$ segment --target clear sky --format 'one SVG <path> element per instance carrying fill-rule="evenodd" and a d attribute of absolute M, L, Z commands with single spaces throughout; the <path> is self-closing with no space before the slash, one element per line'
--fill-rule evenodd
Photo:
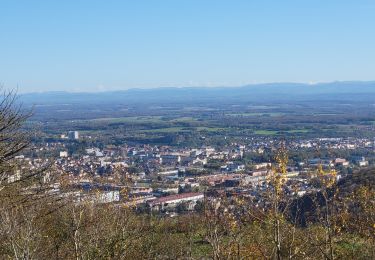
<path fill-rule="evenodd" d="M 375 80 L 375 0 L 353 0 L 152 0 L 0 0 L 0 83 L 9 89 L 18 86 L 19 92 L 44 91 L 50 90 L 91 91 L 172 86 L 216 86 L 268 82 L 316 82 L 340 80 Z"/>

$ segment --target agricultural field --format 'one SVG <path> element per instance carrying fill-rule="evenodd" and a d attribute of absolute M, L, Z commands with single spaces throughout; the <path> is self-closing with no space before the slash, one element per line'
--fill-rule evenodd
<path fill-rule="evenodd" d="M 73 104 L 66 104 L 42 106 L 37 107 L 37 113 L 29 120 L 28 127 L 38 128 L 48 140 L 58 139 L 62 133 L 72 130 L 80 131 L 83 136 L 88 136 L 92 141 L 117 144 L 128 143 L 144 143 L 189 146 L 194 145 L 213 145 L 239 141 L 248 138 L 298 138 L 352 136 L 375 137 L 375 107 L 367 104 L 343 105 L 338 102 L 329 103 L 316 101 L 315 103 L 303 102 L 297 102 L 274 104 L 239 104 L 211 103 L 203 104 L 179 103 L 165 105 L 158 103 L 148 105 L 138 104 L 129 105 L 123 104 L 103 104 L 99 107 L 84 103 L 78 106 Z M 52 116 L 57 112 L 61 117 Z"/>

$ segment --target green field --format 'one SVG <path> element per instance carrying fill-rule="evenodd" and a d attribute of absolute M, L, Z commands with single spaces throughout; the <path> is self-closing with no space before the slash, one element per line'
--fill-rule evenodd
<path fill-rule="evenodd" d="M 284 131 L 268 130 L 258 130 L 254 131 L 255 134 L 260 135 L 267 135 L 271 136 L 272 135 L 276 135 L 282 133 L 296 134 L 300 133 L 301 134 L 310 132 L 310 130 L 306 129 L 295 129 L 291 130 Z"/>
<path fill-rule="evenodd" d="M 254 131 L 255 134 L 260 135 L 274 135 L 278 134 L 278 131 L 270 130 L 258 130 Z"/>
<path fill-rule="evenodd" d="M 225 128 L 207 127 L 169 127 L 167 128 L 150 129 L 144 130 L 140 130 L 140 132 L 149 133 L 172 133 L 185 132 L 198 131 L 202 131 L 215 132 L 227 130 Z"/>
<path fill-rule="evenodd" d="M 192 130 L 182 127 L 170 127 L 168 128 L 161 128 L 155 129 L 139 130 L 139 132 L 148 133 L 171 133 L 188 132 Z"/>
<path fill-rule="evenodd" d="M 128 117 L 110 118 L 98 118 L 89 120 L 87 121 L 96 122 L 115 123 L 149 123 L 162 122 L 162 117 L 160 116 L 136 116 L 132 117 Z"/>
<path fill-rule="evenodd" d="M 178 117 L 180 118 L 169 119 L 165 121 L 172 122 L 178 122 L 176 123 L 180 122 L 187 123 L 192 122 L 196 122 L 197 120 L 196 118 L 190 117 Z"/>
<path fill-rule="evenodd" d="M 270 112 L 247 112 L 243 113 L 229 113 L 225 115 L 230 116 L 234 116 L 251 117 L 268 116 L 275 117 L 284 115 L 284 113 L 280 113 L 274 112 L 276 113 Z"/>
<path fill-rule="evenodd" d="M 293 129 L 295 130 L 291 130 L 285 131 L 288 133 L 307 133 L 311 131 L 307 129 Z"/>
<path fill-rule="evenodd" d="M 164 122 L 181 123 L 185 123 L 196 122 L 197 120 L 196 118 L 190 117 L 175 117 L 153 116 L 131 116 L 129 117 L 120 117 L 116 118 L 110 117 L 106 118 L 98 118 L 87 120 L 87 121 L 92 122 L 96 122 L 115 123 L 160 123 Z"/>

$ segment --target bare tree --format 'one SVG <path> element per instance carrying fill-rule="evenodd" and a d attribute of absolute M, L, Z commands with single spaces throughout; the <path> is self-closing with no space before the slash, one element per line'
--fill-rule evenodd
<path fill-rule="evenodd" d="M 25 112 L 22 107 L 22 106 L 18 101 L 18 97 L 15 91 L 9 91 L 3 90 L 2 94 L 0 94 L 0 192 L 10 182 L 9 178 L 14 174 L 14 165 L 12 161 L 19 152 L 26 148 L 29 142 L 26 133 L 22 130 L 22 126 L 32 113 L 30 112 Z"/>

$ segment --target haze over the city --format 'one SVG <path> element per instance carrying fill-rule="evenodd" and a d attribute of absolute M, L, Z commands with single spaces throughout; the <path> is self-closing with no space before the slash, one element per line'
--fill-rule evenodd
<path fill-rule="evenodd" d="M 0 83 L 7 88 L 17 88 L 20 93 L 40 91 L 100 91 L 136 88 L 207 86 L 233 86 L 269 82 L 300 82 L 309 83 L 354 80 L 374 80 L 375 56 L 373 49 L 375 42 L 375 2 L 338 0 L 328 1 L 245 1 L 192 0 L 174 1 L 96 1 L 91 0 L 41 1 L 19 1 L 3 0 L 0 4 L 1 13 L 0 20 L 1 39 L 0 44 Z"/>

